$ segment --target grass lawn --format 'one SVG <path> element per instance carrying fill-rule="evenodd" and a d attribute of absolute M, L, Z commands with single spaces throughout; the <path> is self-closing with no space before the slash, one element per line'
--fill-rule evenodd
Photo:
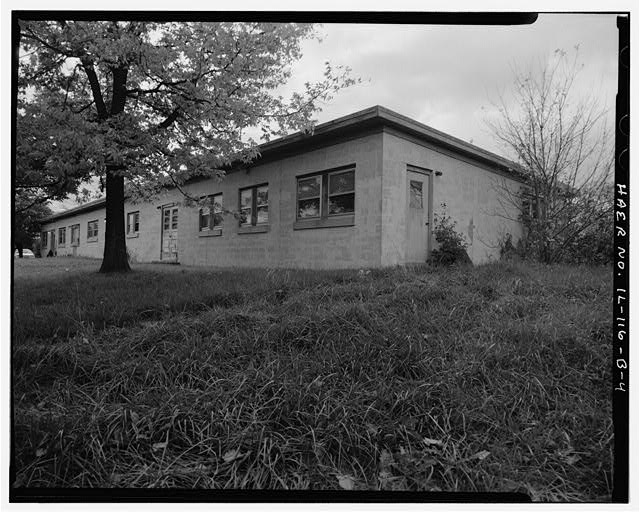
<path fill-rule="evenodd" d="M 248 488 L 468 491 L 520 491 L 539 501 L 608 501 L 611 491 L 612 430 L 611 413 L 611 270 L 605 268 L 503 264 L 447 270 L 425 267 L 362 271 L 239 271 L 139 263 L 129 275 L 104 276 L 97 273 L 100 261 L 62 258 L 15 261 L 13 331 L 13 369 L 15 486 Z"/>

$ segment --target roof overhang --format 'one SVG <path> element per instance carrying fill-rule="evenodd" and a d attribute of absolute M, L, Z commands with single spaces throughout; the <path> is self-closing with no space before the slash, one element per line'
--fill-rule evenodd
<path fill-rule="evenodd" d="M 400 114 L 378 105 L 316 126 L 312 132 L 299 132 L 259 146 L 260 156 L 251 163 L 252 166 L 282 158 L 328 144 L 343 138 L 387 127 L 392 128 L 434 145 L 477 161 L 513 176 L 515 180 L 523 181 L 520 166 L 512 161 L 457 138 L 423 124 Z M 243 166 L 238 162 L 238 168 Z"/>
<path fill-rule="evenodd" d="M 51 222 L 78 214 L 90 212 L 96 210 L 103 208 L 106 204 L 106 198 L 102 198 L 87 203 L 52 215 L 42 220 L 42 224 Z"/>
<path fill-rule="evenodd" d="M 456 154 L 469 158 L 506 174 L 516 180 L 524 182 L 524 176 L 519 165 L 505 158 L 433 128 L 381 106 L 377 105 L 358 112 L 318 125 L 310 132 L 298 132 L 258 146 L 259 156 L 251 162 L 236 162 L 224 170 L 228 172 L 241 170 L 278 160 L 323 146 L 329 145 L 346 138 L 357 137 L 369 132 L 382 131 L 386 126 Z M 105 198 L 50 216 L 44 223 L 101 208 L 105 205 Z M 187 183 L 209 179 L 209 175 L 193 176 Z"/>

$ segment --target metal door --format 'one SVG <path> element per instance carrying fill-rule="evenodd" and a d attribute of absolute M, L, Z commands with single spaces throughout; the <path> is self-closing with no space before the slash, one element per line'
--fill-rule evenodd
<path fill-rule="evenodd" d="M 406 261 L 409 263 L 416 263 L 425 262 L 429 253 L 431 225 L 430 182 L 431 177 L 430 173 L 408 170 L 406 182 L 407 200 L 407 227 L 406 225 L 407 256 Z"/>

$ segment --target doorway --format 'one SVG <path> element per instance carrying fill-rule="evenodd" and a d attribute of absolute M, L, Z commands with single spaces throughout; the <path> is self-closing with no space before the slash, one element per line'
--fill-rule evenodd
<path fill-rule="evenodd" d="M 431 204 L 432 192 L 432 174 L 430 170 L 418 168 L 413 166 L 407 166 L 406 188 L 407 198 L 406 212 L 407 210 L 406 239 L 407 248 L 406 257 L 406 263 L 424 263 L 429 255 L 431 240 L 432 208 Z"/>
<path fill-rule="evenodd" d="M 163 206 L 161 212 L 162 227 L 161 236 L 161 260 L 167 260 L 178 261 L 178 206 L 169 205 L 167 206 Z"/>

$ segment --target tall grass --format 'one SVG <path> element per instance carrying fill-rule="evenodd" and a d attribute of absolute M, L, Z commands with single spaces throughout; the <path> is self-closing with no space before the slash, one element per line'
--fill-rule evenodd
<path fill-rule="evenodd" d="M 611 330 L 610 271 L 598 268 L 544 267 L 498 264 L 468 269 L 438 270 L 425 267 L 342 272 L 200 270 L 144 266 L 130 275 L 107 277 L 95 274 L 87 263 L 43 280 L 16 269 L 13 361 L 14 379 L 16 486 L 95 486 L 482 491 L 521 491 L 540 501 L 609 500 L 611 477 L 611 424 L 609 347 Z"/>

